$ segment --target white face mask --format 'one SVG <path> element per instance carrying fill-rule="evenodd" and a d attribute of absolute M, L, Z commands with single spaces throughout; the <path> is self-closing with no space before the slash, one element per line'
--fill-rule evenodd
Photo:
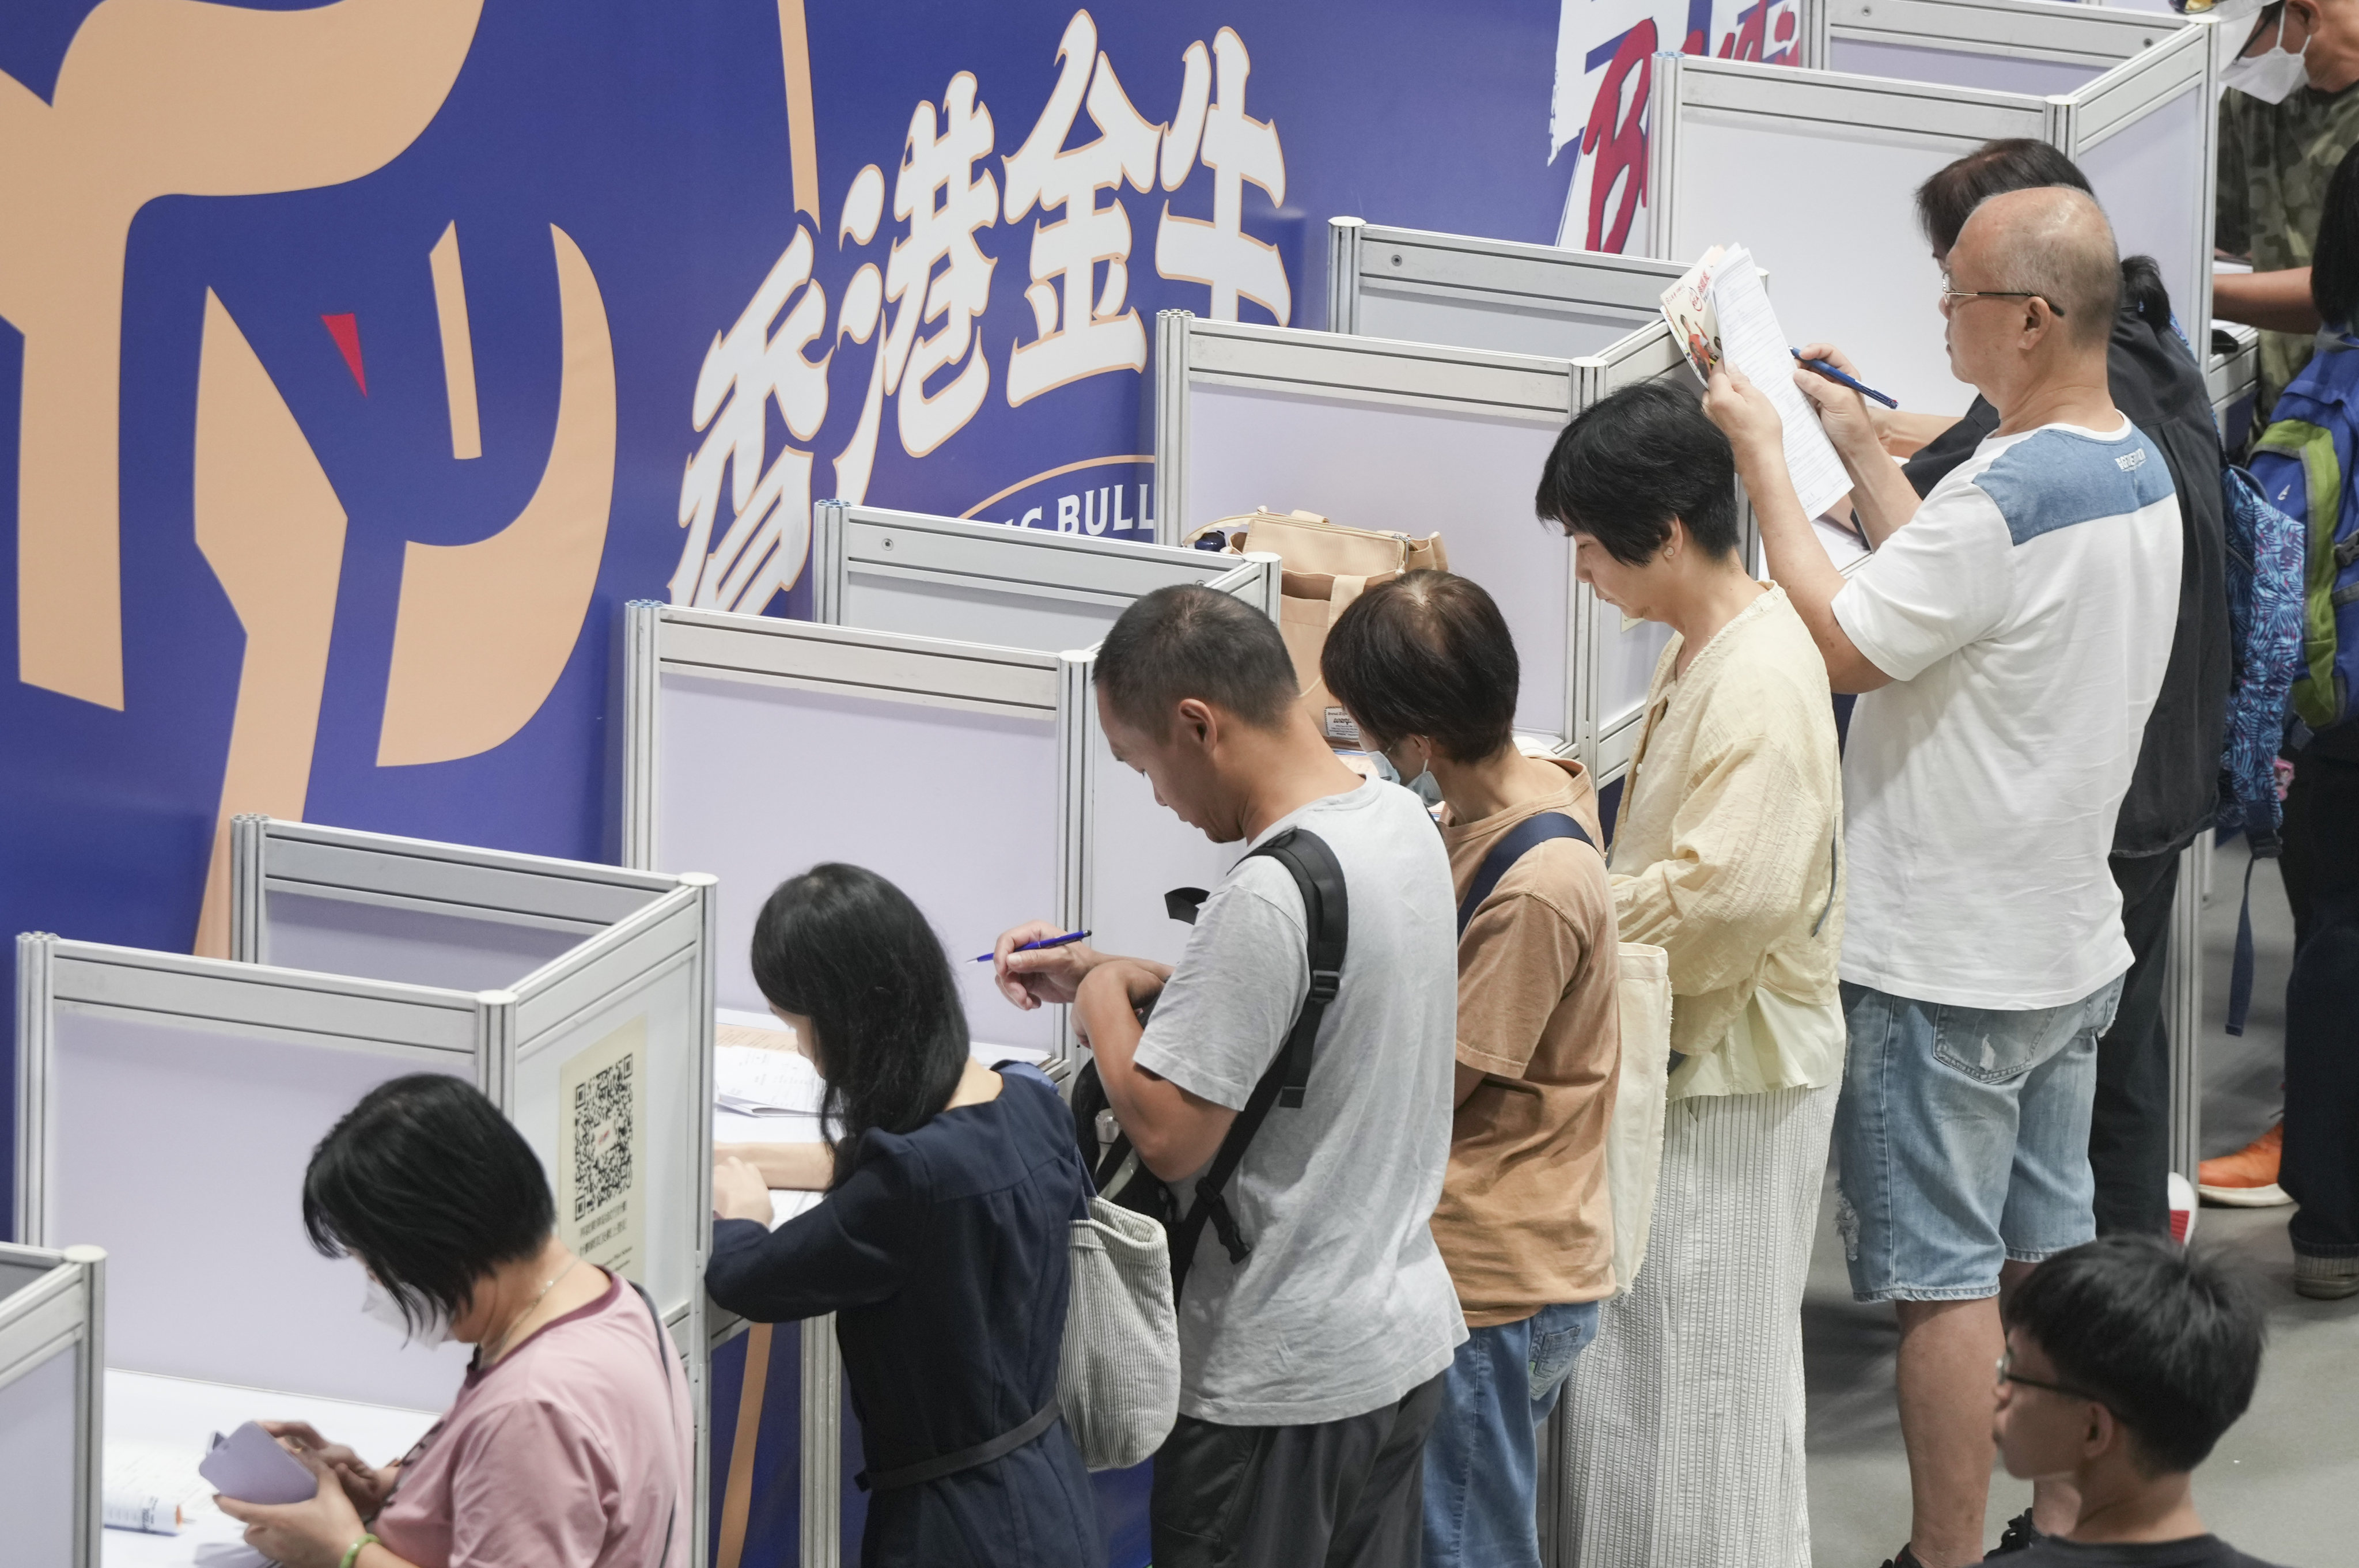
<path fill-rule="evenodd" d="M 2277 43 L 2260 55 L 2240 58 L 2226 65 L 2221 75 L 2223 91 L 2230 86 L 2263 103 L 2273 104 L 2281 103 L 2307 82 L 2306 56 L 2310 38 L 2306 36 L 2299 52 L 2288 51 Z M 2278 37 L 2281 40 L 2283 21 L 2280 17 Z"/>
<path fill-rule="evenodd" d="M 429 1349 L 447 1343 L 451 1338 L 449 1318 L 438 1308 L 434 1309 L 424 1327 L 413 1331 L 404 1316 L 399 1303 L 373 1276 L 364 1274 L 365 1284 L 362 1310 L 364 1315 L 391 1328 L 410 1342 Z"/>

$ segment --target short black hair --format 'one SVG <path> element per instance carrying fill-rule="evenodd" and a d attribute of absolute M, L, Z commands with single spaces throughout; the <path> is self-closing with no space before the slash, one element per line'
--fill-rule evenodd
<path fill-rule="evenodd" d="M 821 1126 L 830 1143 L 852 1141 L 871 1129 L 907 1134 L 940 1112 L 953 1095 L 969 1055 L 970 1037 L 958 989 L 941 942 L 914 901 L 892 881 L 861 866 L 824 862 L 777 886 L 756 918 L 749 958 L 756 985 L 776 1007 L 809 1018 L 818 1039 L 809 1041 L 827 1083 Z"/>
<path fill-rule="evenodd" d="M 1672 518 L 1680 519 L 1698 547 L 1712 557 L 1734 558 L 1740 546 L 1733 453 L 1726 438 L 1705 415 L 1694 390 L 1658 379 L 1619 390 L 1576 416 L 1560 435 L 1545 464 L 1534 502 L 1538 517 L 1595 539 L 1615 560 L 1628 565 L 1642 565 L 1669 539 Z"/>
<path fill-rule="evenodd" d="M 1914 199 L 1919 224 L 1934 253 L 1944 256 L 1954 247 L 1965 223 L 1976 207 L 1991 196 L 2023 189 L 2064 185 L 2094 195 L 2085 176 L 2066 154 L 2043 141 L 2017 137 L 1990 141 L 1937 171 L 1919 186 Z"/>
<path fill-rule="evenodd" d="M 2217 1253 L 2185 1251 L 2158 1236 L 2125 1234 L 2104 1236 L 2050 1257 L 2032 1272 L 2005 1304 L 2006 1323 L 2034 1341 L 2056 1367 L 2058 1381 L 2086 1392 L 2108 1407 L 2132 1435 L 2135 1456 L 2150 1475 L 2192 1470 L 2248 1407 L 2256 1387 L 2265 1335 L 2264 1316 L 2246 1279 Z"/>
<path fill-rule="evenodd" d="M 324 1257 L 354 1256 L 397 1303 L 412 1330 L 423 1328 L 438 1310 L 448 1319 L 466 1312 L 476 1284 L 500 1265 L 533 1257 L 545 1246 L 555 1225 L 555 1204 L 542 1166 L 518 1130 L 470 1083 L 443 1073 L 418 1073 L 393 1079 L 371 1090 L 322 1138 L 311 1155 L 302 1190 L 302 1217 L 311 1243 Z"/>
<path fill-rule="evenodd" d="M 1261 729 L 1278 729 L 1299 694 L 1291 658 L 1275 623 L 1240 600 L 1199 584 L 1175 584 L 1154 590 L 1125 609 L 1100 646 L 1095 659 L 1096 681 L 1114 712 L 1125 724 L 1159 739 L 1167 735 L 1175 705 L 1191 697 L 1222 709 Z"/>
<path fill-rule="evenodd" d="M 1364 743 L 1386 747 L 1410 735 L 1425 735 L 1450 761 L 1471 762 L 1489 757 L 1511 743 L 1520 668 L 1512 637 L 1494 600 L 1477 583 L 1445 572 L 1419 570 L 1369 588 L 1344 609 L 1329 631 L 1321 659 L 1324 683 L 1361 727 Z"/>
<path fill-rule="evenodd" d="M 2310 293 L 2322 322 L 2331 328 L 2348 332 L 2359 309 L 2359 147 L 2345 153 L 2329 181 L 2310 268 Z"/>

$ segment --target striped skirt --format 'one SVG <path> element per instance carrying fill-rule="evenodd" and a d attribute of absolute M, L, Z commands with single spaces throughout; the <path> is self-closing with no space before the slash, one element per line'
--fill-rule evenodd
<path fill-rule="evenodd" d="M 1663 1161 L 1647 1254 L 1633 1290 L 1604 1304 L 1596 1342 L 1577 1360 L 1564 1399 L 1557 1561 L 1587 1568 L 1674 1564 L 1686 1568 L 1810 1568 L 1810 1550 L 1805 1470 L 1805 1403 L 1799 1315 L 1839 1087 L 1674 1100 L 1668 1108 Z"/>

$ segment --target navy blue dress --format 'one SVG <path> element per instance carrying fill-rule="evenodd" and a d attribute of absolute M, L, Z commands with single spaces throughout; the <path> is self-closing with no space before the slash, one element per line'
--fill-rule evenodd
<path fill-rule="evenodd" d="M 1069 1223 L 1086 1211 L 1069 1111 L 1038 1075 L 1009 1071 L 996 1100 L 944 1111 L 908 1136 L 872 1130 L 859 1140 L 852 1169 L 818 1205 L 772 1232 L 748 1219 L 716 1222 L 706 1282 L 713 1301 L 756 1322 L 789 1322 L 832 1312 L 869 1474 L 900 1468 L 984 1443 L 1021 1425 L 1053 1399 L 1069 1294 Z M 1030 1443 L 989 1464 L 919 1485 L 870 1495 L 862 1553 L 864 1568 L 910 1564 L 1012 1568 L 1102 1568 L 1105 1560 L 1086 1468 L 1061 1421 Z"/>

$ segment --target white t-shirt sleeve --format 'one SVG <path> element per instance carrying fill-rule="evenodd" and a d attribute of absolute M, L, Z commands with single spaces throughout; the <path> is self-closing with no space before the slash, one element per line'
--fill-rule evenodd
<path fill-rule="evenodd" d="M 1906 682 L 1955 650 L 1991 635 L 2002 622 L 2010 598 L 2009 534 L 1998 509 L 1981 490 L 1968 484 L 1938 489 L 1851 577 L 1832 601 L 1832 613 L 1861 654 L 1891 679 Z"/>
<path fill-rule="evenodd" d="M 1284 866 L 1266 858 L 1246 861 L 1227 883 L 1204 902 L 1173 975 L 1156 1004 L 1136 1054 L 1136 1063 L 1190 1093 L 1235 1111 L 1244 1109 L 1258 1080 L 1277 1054 L 1309 989 L 1307 945 L 1299 892 Z"/>

